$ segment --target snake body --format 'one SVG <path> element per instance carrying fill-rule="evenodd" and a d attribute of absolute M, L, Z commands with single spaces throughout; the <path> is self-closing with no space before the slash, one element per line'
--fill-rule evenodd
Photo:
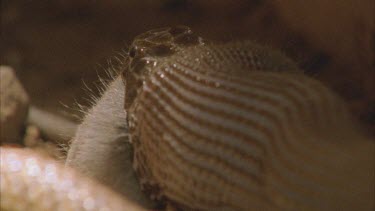
<path fill-rule="evenodd" d="M 125 105 L 128 115 L 129 129 L 134 150 L 134 167 L 139 176 L 142 188 L 151 194 L 152 198 L 161 199 L 165 198 L 183 207 L 190 209 L 215 210 L 263 210 L 267 209 L 302 210 L 341 209 L 348 205 L 340 201 L 358 197 L 358 187 L 347 185 L 349 177 L 344 176 L 346 169 L 341 166 L 337 166 L 338 162 L 347 162 L 355 160 L 345 149 L 351 142 L 356 133 L 344 104 L 337 96 L 317 81 L 306 76 L 287 58 L 280 53 L 257 45 L 251 42 L 244 42 L 224 44 L 205 44 L 187 28 L 179 28 L 179 34 L 174 33 L 174 27 L 140 35 L 133 44 L 134 51 L 129 67 L 124 73 L 126 92 Z M 181 35 L 190 42 L 174 43 Z M 169 41 L 160 41 L 154 37 L 167 37 Z M 163 49 L 162 53 L 158 54 L 158 49 Z M 142 68 L 137 67 L 141 63 Z"/>
<path fill-rule="evenodd" d="M 223 44 L 211 44 L 196 35 L 188 27 L 174 27 L 149 31 L 136 37 L 129 51 L 129 65 L 124 67 L 122 77 L 117 77 L 93 108 L 89 111 L 74 138 L 68 155 L 67 164 L 115 189 L 134 201 L 151 206 L 148 197 L 156 201 L 164 202 L 183 210 L 371 210 L 374 206 L 374 142 L 358 132 L 342 100 L 322 84 L 314 79 L 304 75 L 293 62 L 280 53 L 248 41 Z M 19 179 L 26 186 L 31 185 L 26 176 Z M 55 199 L 61 203 L 72 203 L 65 198 Z M 97 189 L 89 187 L 89 193 L 98 193 Z M 10 165 L 2 165 L 2 169 L 10 169 Z M 0 189 L 3 196 L 9 190 Z M 47 200 L 45 193 L 40 201 Z M 124 204 L 120 209 L 126 209 L 128 205 Z M 51 189 L 44 189 L 48 194 Z"/>

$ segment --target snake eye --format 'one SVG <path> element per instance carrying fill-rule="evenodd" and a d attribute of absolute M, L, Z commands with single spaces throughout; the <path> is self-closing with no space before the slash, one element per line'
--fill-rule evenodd
<path fill-rule="evenodd" d="M 129 52 L 129 56 L 132 58 L 134 58 L 136 54 L 136 46 L 135 48 L 134 46 L 130 48 Z"/>

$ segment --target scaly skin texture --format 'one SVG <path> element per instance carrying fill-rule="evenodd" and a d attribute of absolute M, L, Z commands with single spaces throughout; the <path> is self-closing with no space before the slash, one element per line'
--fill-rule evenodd
<path fill-rule="evenodd" d="M 130 135 L 134 150 L 134 167 L 139 177 L 142 188 L 154 199 L 171 201 L 179 208 L 209 210 L 349 210 L 358 209 L 369 210 L 373 205 L 373 142 L 361 137 L 353 125 L 349 114 L 343 102 L 333 93 L 316 80 L 307 77 L 288 59 L 278 52 L 262 47 L 250 42 L 243 42 L 223 44 L 206 44 L 188 29 L 180 27 L 178 31 L 174 28 L 165 28 L 148 32 L 137 37 L 132 46 L 130 68 L 124 71 L 124 79 L 126 90 L 125 107 L 127 114 Z M 177 42 L 182 35 L 184 42 Z"/>
<path fill-rule="evenodd" d="M 279 53 L 249 42 L 242 42 L 223 44 L 206 44 L 186 27 L 177 27 L 154 30 L 138 36 L 131 46 L 129 66 L 124 66 L 123 83 L 121 77 L 116 78 L 108 87 L 102 97 L 88 113 L 73 140 L 68 156 L 67 164 L 121 192 L 124 196 L 145 206 L 154 206 L 148 197 L 160 202 L 165 202 L 183 210 L 372 210 L 374 206 L 374 142 L 362 136 L 354 126 L 343 102 L 333 93 L 319 82 L 306 76 L 288 59 Z M 42 189 L 38 186 L 36 190 L 43 191 L 42 200 L 34 201 L 38 206 L 50 196 L 60 204 L 71 203 L 65 198 L 56 198 L 51 189 Z M 31 184 L 28 174 L 18 179 L 28 188 Z M 13 211 L 17 205 L 15 200 L 7 205 Z M 90 185 L 89 194 L 101 192 Z M 8 173 L 10 164 L 0 170 Z M 10 188 L 6 188 L 2 194 L 10 194 Z"/>

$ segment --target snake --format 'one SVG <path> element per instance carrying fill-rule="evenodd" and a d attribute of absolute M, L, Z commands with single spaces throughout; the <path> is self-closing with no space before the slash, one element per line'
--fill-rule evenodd
<path fill-rule="evenodd" d="M 130 46 L 127 59 L 116 77 L 93 107 L 88 112 L 72 140 L 64 170 L 58 166 L 60 178 L 64 178 L 65 172 L 77 172 L 71 181 L 86 184 L 87 177 L 95 178 L 99 184 L 85 187 L 87 197 L 78 197 L 75 201 L 82 209 L 99 201 L 106 201 L 106 206 L 118 206 L 109 210 L 128 210 L 167 207 L 177 210 L 372 210 L 374 206 L 374 141 L 362 133 L 348 111 L 345 103 L 341 98 L 319 81 L 304 74 L 292 60 L 280 52 L 250 41 L 241 41 L 225 43 L 215 43 L 204 40 L 186 26 L 159 28 L 138 35 Z M 38 200 L 21 200 L 24 190 L 11 192 L 10 180 L 17 181 L 25 188 L 31 185 L 28 172 L 20 167 L 14 172 L 14 162 L 7 156 L 2 156 L 2 182 L 1 195 L 12 199 L 1 205 L 9 210 L 18 210 L 14 207 L 30 204 L 37 205 L 44 202 L 53 202 L 55 207 L 61 205 L 73 207 L 72 201 L 65 197 L 57 198 L 56 194 L 65 195 L 42 180 L 32 189 L 41 193 Z M 31 161 L 27 154 L 20 150 L 11 152 L 21 166 Z M 106 194 L 100 194 L 104 184 L 113 189 Z M 46 169 L 45 161 L 37 162 L 38 169 Z M 73 185 L 69 191 L 77 191 L 81 185 Z"/>

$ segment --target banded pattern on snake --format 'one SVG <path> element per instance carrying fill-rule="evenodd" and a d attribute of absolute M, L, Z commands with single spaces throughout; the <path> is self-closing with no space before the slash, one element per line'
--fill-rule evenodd
<path fill-rule="evenodd" d="M 125 100 L 132 143 L 134 148 L 134 166 L 139 175 L 141 186 L 151 192 L 152 197 L 159 199 L 164 197 L 184 207 L 207 210 L 218 209 L 238 210 L 259 209 L 334 209 L 337 204 L 331 204 L 323 199 L 334 196 L 343 200 L 357 190 L 345 190 L 344 184 L 334 184 L 341 167 L 337 167 L 336 159 L 326 160 L 331 154 L 344 160 L 351 156 L 343 153 L 341 148 L 349 142 L 355 132 L 343 102 L 333 93 L 316 80 L 307 77 L 288 59 L 280 53 L 249 42 L 222 44 L 205 44 L 187 29 L 179 28 L 182 35 L 174 33 L 175 29 L 171 28 L 144 34 L 133 43 L 134 52 L 131 60 L 129 69 L 124 72 L 125 88 L 130 91 Z M 160 37 L 167 37 L 172 40 L 179 36 L 190 37 L 189 43 L 158 42 Z M 153 53 L 162 48 L 162 54 Z M 339 134 L 346 130 L 345 137 Z M 147 48 L 142 45 L 147 41 Z M 142 68 L 137 67 L 141 62 Z"/>
<path fill-rule="evenodd" d="M 117 77 L 94 107 L 89 111 L 73 140 L 66 164 L 110 186 L 132 200 L 151 206 L 146 197 L 166 203 L 183 210 L 371 210 L 374 206 L 374 157 L 374 142 L 363 136 L 352 121 L 343 101 L 321 83 L 304 75 L 293 62 L 279 52 L 263 47 L 248 41 L 223 44 L 211 44 L 196 35 L 187 26 L 152 30 L 136 37 L 129 51 L 129 65 L 124 67 L 122 77 Z M 64 198 L 55 200 L 61 204 L 73 202 Z M 23 176 L 19 181 L 26 186 L 31 184 Z M 145 195 L 132 183 L 138 180 Z M 131 205 L 123 204 L 119 209 L 133 209 Z M 10 169 L 10 165 L 2 165 L 2 173 Z M 97 193 L 98 189 L 90 187 L 89 194 Z M 42 194 L 41 202 L 47 200 L 48 194 Z M 6 208 L 14 210 L 15 202 Z M 1 188 L 2 195 L 9 192 Z M 78 199 L 80 206 L 85 201 Z"/>

